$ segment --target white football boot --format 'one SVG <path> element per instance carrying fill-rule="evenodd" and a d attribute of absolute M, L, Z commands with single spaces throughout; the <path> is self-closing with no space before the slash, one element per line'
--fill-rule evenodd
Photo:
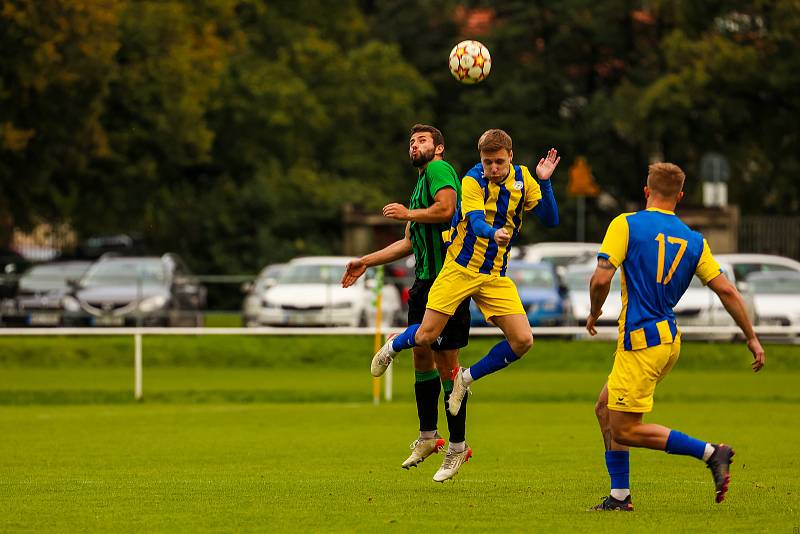
<path fill-rule="evenodd" d="M 379 377 L 383 375 L 397 353 L 392 349 L 392 341 L 398 334 L 393 334 L 388 337 L 386 342 L 373 357 L 371 363 L 371 374 L 375 377 Z"/>
<path fill-rule="evenodd" d="M 448 401 L 448 410 L 450 414 L 454 416 L 458 414 L 462 403 L 466 395 L 470 393 L 470 389 L 464 384 L 462 372 L 462 368 L 456 368 L 453 372 L 453 388 Z"/>
<path fill-rule="evenodd" d="M 449 479 L 452 479 L 458 472 L 462 465 L 468 461 L 472 456 L 472 452 L 468 445 L 465 445 L 465 449 L 461 452 L 448 451 L 439 470 L 434 474 L 433 481 L 441 483 Z"/>
<path fill-rule="evenodd" d="M 409 457 L 402 463 L 401 467 L 405 469 L 417 466 L 431 455 L 439 452 L 445 445 L 445 441 L 438 433 L 432 438 L 419 438 L 410 445 L 412 451 Z"/>

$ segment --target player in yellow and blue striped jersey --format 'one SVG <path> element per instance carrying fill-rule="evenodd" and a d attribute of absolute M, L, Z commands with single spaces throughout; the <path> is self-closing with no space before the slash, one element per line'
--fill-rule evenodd
<path fill-rule="evenodd" d="M 457 308 L 465 299 L 472 297 L 486 318 L 502 329 L 506 339 L 493 347 L 488 354 L 469 369 L 453 369 L 453 389 L 448 402 L 448 411 L 454 415 L 458 413 L 470 385 L 473 381 L 503 368 L 522 357 L 533 345 L 531 328 L 513 281 L 505 275 L 512 240 L 517 236 L 521 228 L 524 211 L 533 210 L 546 225 L 558 225 L 558 210 L 549 180 L 560 160 L 554 148 L 538 163 L 536 170 L 538 181 L 525 166 L 513 165 L 512 138 L 503 130 L 493 129 L 482 134 L 478 144 L 481 163 L 472 168 L 462 180 L 461 198 L 453 221 L 445 262 L 430 291 L 426 310 L 421 323 L 411 325 L 402 333 L 390 339 L 373 357 L 372 369 L 385 370 L 397 352 L 407 348 L 434 343 Z M 472 453 L 465 443 L 464 455 L 456 456 L 435 475 L 434 480 L 441 482 L 453 477 Z"/>
<path fill-rule="evenodd" d="M 717 503 L 724 499 L 729 483 L 729 464 L 734 453 L 730 446 L 711 444 L 659 425 L 642 423 L 643 414 L 652 411 L 655 386 L 670 371 L 680 354 L 680 333 L 673 310 L 695 275 L 716 293 L 747 339 L 747 346 L 754 356 L 753 371 L 759 371 L 764 364 L 764 352 L 749 320 L 743 300 L 736 289 L 723 274 L 702 235 L 686 226 L 673 212 L 683 195 L 684 172 L 669 162 L 650 165 L 645 194 L 647 202 L 646 210 L 619 215 L 610 224 L 598 255 L 598 265 L 590 283 L 591 310 L 586 327 L 591 335 L 596 335 L 595 323 L 600 315 L 616 269 L 621 269 L 622 310 L 619 317 L 619 336 L 614 365 L 595 408 L 606 446 L 606 462 L 611 481 L 611 494 L 593 509 L 632 511 L 629 478 L 629 447 L 641 447 L 665 451 L 671 454 L 688 455 L 705 461 L 713 475 Z"/>

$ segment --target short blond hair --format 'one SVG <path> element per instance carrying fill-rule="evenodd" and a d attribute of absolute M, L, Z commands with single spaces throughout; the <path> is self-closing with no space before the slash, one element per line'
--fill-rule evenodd
<path fill-rule="evenodd" d="M 484 132 L 481 136 L 478 142 L 478 148 L 479 152 L 494 152 L 501 149 L 512 150 L 512 139 L 506 132 L 500 129 L 491 129 Z"/>
<path fill-rule="evenodd" d="M 685 180 L 685 174 L 680 167 L 674 164 L 662 162 L 651 164 L 648 169 L 647 185 L 650 190 L 660 197 L 671 199 L 676 197 L 682 191 Z"/>

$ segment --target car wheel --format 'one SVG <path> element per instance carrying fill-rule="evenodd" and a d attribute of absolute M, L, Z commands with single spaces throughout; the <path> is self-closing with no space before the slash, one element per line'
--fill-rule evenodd
<path fill-rule="evenodd" d="M 361 327 L 365 327 L 370 325 L 367 323 L 369 323 L 367 314 L 366 310 L 362 310 L 362 312 L 360 313 L 358 321 L 357 326 Z"/>

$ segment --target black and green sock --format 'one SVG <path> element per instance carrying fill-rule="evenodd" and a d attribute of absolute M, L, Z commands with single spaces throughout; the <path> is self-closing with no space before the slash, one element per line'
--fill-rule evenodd
<path fill-rule="evenodd" d="M 415 394 L 420 425 L 420 431 L 436 431 L 438 422 L 438 401 L 441 389 L 441 385 L 438 373 L 436 370 L 421 372 L 415 370 Z"/>
<path fill-rule="evenodd" d="M 454 417 L 447 409 L 450 396 L 453 389 L 453 381 L 449 379 L 442 379 L 442 385 L 445 392 L 444 398 L 449 434 L 449 441 L 452 443 L 459 443 L 465 441 L 466 411 L 466 407 L 468 395 L 464 396 L 459 412 Z"/>

